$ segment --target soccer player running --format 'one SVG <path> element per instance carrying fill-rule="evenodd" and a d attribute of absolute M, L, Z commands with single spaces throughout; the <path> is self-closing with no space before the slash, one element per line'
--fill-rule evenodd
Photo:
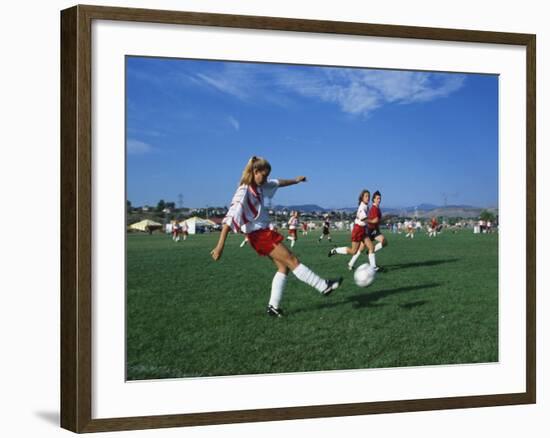
<path fill-rule="evenodd" d="M 187 239 L 189 233 L 188 230 L 189 228 L 186 222 L 184 221 L 180 224 L 181 234 L 183 237 L 184 242 Z"/>
<path fill-rule="evenodd" d="M 373 195 L 373 199 L 371 207 L 369 210 L 367 220 L 367 230 L 366 234 L 370 244 L 367 247 L 369 251 L 369 263 L 375 270 L 379 271 L 380 269 L 376 264 L 376 260 L 375 253 L 384 247 L 388 244 L 387 240 L 384 235 L 380 231 L 380 223 L 382 216 L 380 207 L 381 199 L 381 195 L 379 191 L 376 191 Z"/>
<path fill-rule="evenodd" d="M 288 222 L 289 228 L 289 234 L 287 238 L 291 241 L 291 248 L 293 248 L 298 238 L 297 233 L 299 223 L 298 216 L 298 211 L 291 211 L 291 216 Z"/>
<path fill-rule="evenodd" d="M 339 254 L 340 255 L 351 255 L 353 256 L 348 265 L 348 269 L 353 270 L 353 265 L 359 256 L 362 249 L 366 247 L 369 248 L 369 252 L 373 251 L 373 245 L 367 236 L 366 230 L 369 211 L 368 205 L 370 198 L 370 192 L 367 190 L 363 190 L 359 196 L 359 203 L 353 228 L 351 238 L 352 242 L 351 247 L 339 247 L 331 249 L 328 254 L 329 257 Z"/>
<path fill-rule="evenodd" d="M 319 238 L 318 240 L 320 243 L 322 239 L 326 236 L 329 242 L 331 242 L 332 241 L 330 233 L 330 221 L 327 214 L 326 216 L 325 214 L 325 218 L 323 222 L 322 229 L 322 233 Z"/>
<path fill-rule="evenodd" d="M 438 226 L 438 222 L 436 218 L 432 216 L 431 221 L 431 225 L 429 233 L 429 237 L 436 237 L 437 233 Z"/>
<path fill-rule="evenodd" d="M 300 280 L 316 289 L 322 296 L 327 296 L 341 285 L 343 278 L 324 280 L 299 261 L 295 255 L 287 249 L 283 243 L 284 237 L 270 228 L 268 209 L 264 208 L 264 199 L 273 197 L 278 188 L 292 185 L 307 181 L 305 176 L 299 176 L 294 179 L 277 179 L 267 180 L 271 170 L 271 166 L 268 161 L 260 157 L 253 156 L 248 162 L 242 174 L 240 184 L 234 196 L 228 212 L 222 223 L 222 230 L 217 245 L 211 252 L 212 257 L 216 262 L 222 255 L 226 239 L 230 230 L 246 234 L 250 244 L 260 256 L 269 256 L 276 266 L 277 270 L 272 281 L 270 300 L 267 309 L 268 315 L 279 317 L 283 315 L 280 305 L 283 294 L 289 270 Z"/>
<path fill-rule="evenodd" d="M 179 242 L 180 238 L 181 226 L 176 222 L 178 221 L 172 221 L 172 229 L 171 227 L 172 235 L 172 240 L 175 242 Z"/>

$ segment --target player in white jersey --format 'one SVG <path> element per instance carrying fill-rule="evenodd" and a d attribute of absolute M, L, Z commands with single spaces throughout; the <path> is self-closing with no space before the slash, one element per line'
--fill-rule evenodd
<path fill-rule="evenodd" d="M 367 223 L 368 211 L 369 210 L 368 205 L 370 198 L 370 192 L 367 190 L 363 190 L 359 196 L 359 203 L 353 228 L 351 238 L 352 242 L 351 247 L 340 247 L 331 249 L 328 254 L 329 257 L 339 254 L 342 255 L 352 255 L 352 258 L 348 264 L 348 268 L 352 270 L 354 264 L 361 252 L 365 247 L 369 248 L 372 246 L 372 242 L 368 238 L 365 231 Z"/>
<path fill-rule="evenodd" d="M 188 232 L 189 227 L 185 221 L 184 221 L 180 223 L 181 229 L 181 233 L 183 237 L 183 240 L 186 240 L 189 233 Z"/>
<path fill-rule="evenodd" d="M 270 300 L 267 309 L 267 315 L 281 317 L 283 313 L 280 306 L 289 270 L 300 280 L 313 287 L 322 295 L 326 296 L 339 287 L 344 278 L 326 280 L 321 278 L 298 260 L 296 256 L 282 243 L 284 239 L 277 231 L 270 229 L 269 215 L 268 210 L 263 206 L 265 197 L 272 198 L 278 188 L 305 182 L 306 178 L 302 176 L 290 179 L 267 180 L 271 170 L 271 165 L 265 159 L 253 156 L 248 162 L 243 172 L 239 186 L 234 196 L 228 212 L 222 223 L 222 230 L 216 247 L 211 251 L 211 255 L 214 260 L 219 260 L 222 255 L 229 230 L 246 234 L 249 242 L 259 255 L 269 256 L 278 269 L 272 281 Z"/>
<path fill-rule="evenodd" d="M 412 220 L 411 221 L 407 221 L 406 220 L 405 225 L 407 232 L 407 233 L 405 237 L 408 238 L 414 239 L 415 229 Z"/>
<path fill-rule="evenodd" d="M 298 237 L 297 232 L 299 223 L 298 216 L 298 211 L 295 211 L 291 212 L 291 217 L 288 222 L 289 230 L 289 234 L 287 238 L 291 241 L 291 248 L 293 248 L 296 242 Z"/>
<path fill-rule="evenodd" d="M 177 223 L 178 222 L 174 220 L 171 222 L 171 226 L 172 240 L 175 242 L 179 242 L 180 238 L 181 230 L 181 226 Z"/>

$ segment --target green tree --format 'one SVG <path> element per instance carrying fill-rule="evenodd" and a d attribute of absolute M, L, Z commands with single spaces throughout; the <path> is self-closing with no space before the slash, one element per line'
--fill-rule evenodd
<path fill-rule="evenodd" d="M 489 221 L 494 222 L 495 220 L 495 215 L 491 212 L 487 210 L 483 210 L 480 214 L 480 219 L 484 221 Z"/>
<path fill-rule="evenodd" d="M 158 203 L 156 209 L 157 212 L 161 212 L 162 211 L 166 208 L 166 204 L 164 200 L 161 199 Z"/>

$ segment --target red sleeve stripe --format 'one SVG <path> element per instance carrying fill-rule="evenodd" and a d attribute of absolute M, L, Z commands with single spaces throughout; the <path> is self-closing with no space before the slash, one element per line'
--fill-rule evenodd
<path fill-rule="evenodd" d="M 240 230 L 240 228 L 236 221 L 232 217 L 233 228 L 235 232 L 241 231 Z"/>
<path fill-rule="evenodd" d="M 254 189 L 252 186 L 248 186 L 250 192 L 257 198 L 258 198 L 258 194 Z"/>
<path fill-rule="evenodd" d="M 249 220 L 246 216 L 245 212 L 243 209 L 241 217 L 242 225 L 246 225 L 249 221 Z"/>
<path fill-rule="evenodd" d="M 256 217 L 258 213 L 258 211 L 251 201 L 247 197 L 247 203 L 248 207 L 252 213 L 254 217 Z"/>

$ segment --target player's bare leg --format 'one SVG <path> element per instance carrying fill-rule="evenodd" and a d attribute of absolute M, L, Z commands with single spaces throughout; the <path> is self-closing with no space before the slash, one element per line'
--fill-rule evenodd
<path fill-rule="evenodd" d="M 376 235 L 375 239 L 377 242 L 374 247 L 374 252 L 376 252 L 380 250 L 388 245 L 388 242 L 384 235 L 381 234 L 377 236 Z"/>
<path fill-rule="evenodd" d="M 298 260 L 296 256 L 287 249 L 285 245 L 281 244 L 277 244 L 269 255 L 273 260 L 288 268 L 300 280 L 316 289 L 323 295 L 328 295 L 340 285 L 342 281 L 342 277 L 332 280 L 326 280 L 321 278 Z"/>
<path fill-rule="evenodd" d="M 358 250 L 352 257 L 348 263 L 348 268 L 350 271 L 353 270 L 354 266 L 355 263 L 366 247 L 364 243 L 362 242 L 361 242 Z"/>
<path fill-rule="evenodd" d="M 360 246 L 360 242 L 352 242 L 352 243 L 351 247 L 340 247 L 334 248 L 329 251 L 328 256 L 330 257 L 334 255 L 355 255 L 359 250 Z"/>

